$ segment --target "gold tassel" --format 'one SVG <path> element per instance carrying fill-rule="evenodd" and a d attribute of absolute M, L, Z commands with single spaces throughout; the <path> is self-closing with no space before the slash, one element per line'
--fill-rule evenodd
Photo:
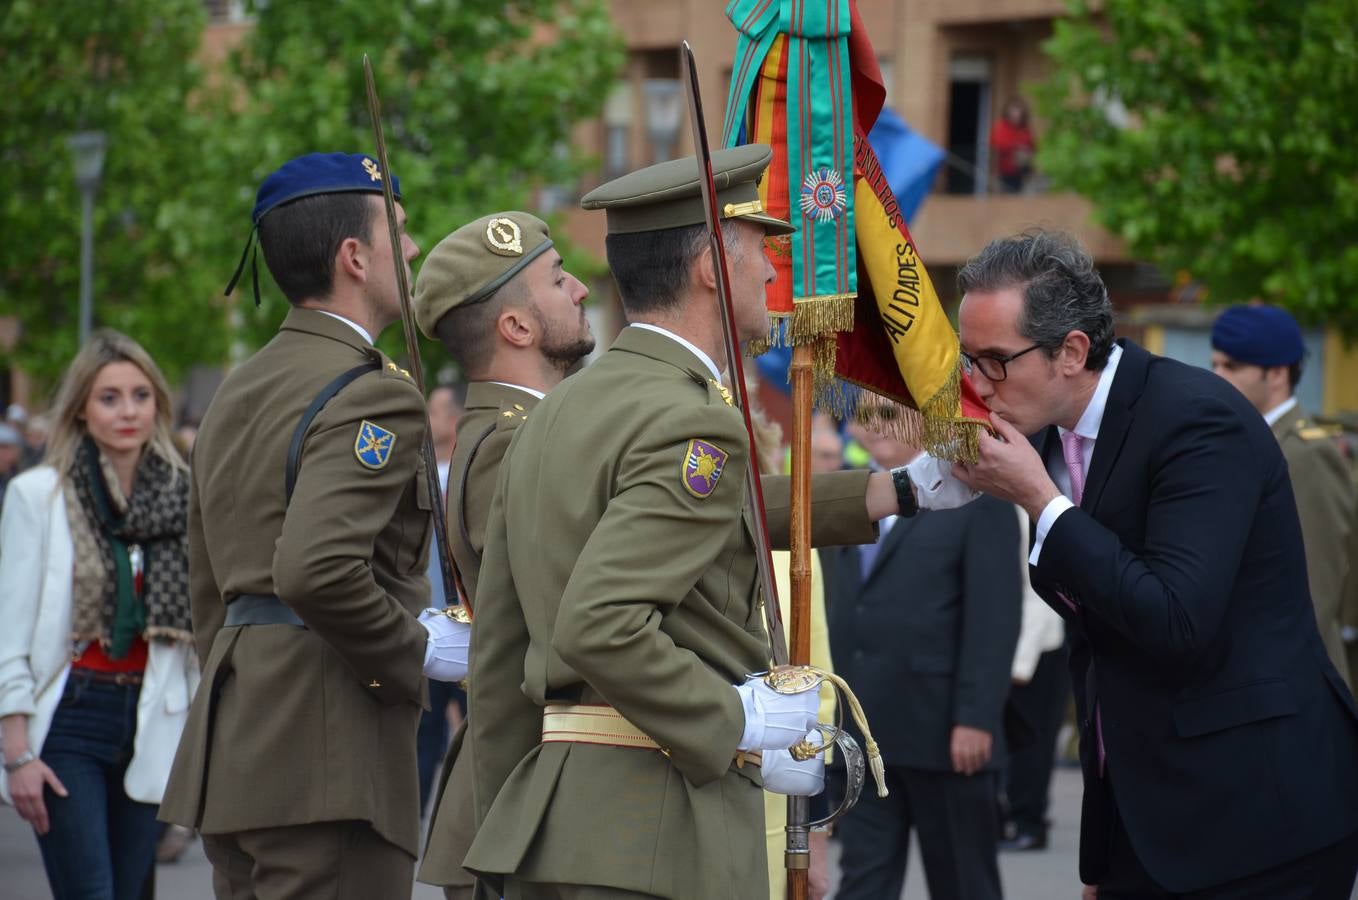
<path fill-rule="evenodd" d="M 788 331 L 788 340 L 793 345 L 799 345 L 832 335 L 837 332 L 849 331 L 853 329 L 855 292 L 829 295 L 794 298 L 794 309 Z"/>
<path fill-rule="evenodd" d="M 989 427 L 986 423 L 957 415 L 961 392 L 961 371 L 955 371 L 942 388 L 921 409 L 901 401 L 886 398 L 861 385 L 841 383 L 827 391 L 830 402 L 826 406 L 840 419 L 852 419 L 880 434 L 922 449 L 939 458 L 954 462 L 975 462 L 978 452 L 978 438 L 980 429 Z M 863 403 L 865 392 L 875 397 L 875 402 Z"/>
<path fill-rule="evenodd" d="M 879 746 L 873 737 L 864 711 L 852 690 L 844 679 L 833 672 L 811 665 L 779 667 L 764 675 L 765 680 L 773 689 L 783 693 L 796 693 L 816 689 L 822 680 L 828 681 L 836 687 L 845 699 L 855 722 L 864 736 L 866 752 L 877 789 L 878 798 L 884 798 L 888 796 L 883 763 Z M 794 758 L 805 760 L 826 749 L 828 745 L 817 747 L 806 742 L 800 742 L 793 752 Z"/>

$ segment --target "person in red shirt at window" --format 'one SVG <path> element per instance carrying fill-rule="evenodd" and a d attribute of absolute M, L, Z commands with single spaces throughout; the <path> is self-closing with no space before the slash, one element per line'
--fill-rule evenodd
<path fill-rule="evenodd" d="M 992 126 L 990 143 L 996 163 L 998 176 L 1005 193 L 1019 193 L 1031 172 L 1035 144 L 1028 122 L 1028 110 L 1024 101 L 1016 97 L 1006 103 L 1002 117 Z"/>

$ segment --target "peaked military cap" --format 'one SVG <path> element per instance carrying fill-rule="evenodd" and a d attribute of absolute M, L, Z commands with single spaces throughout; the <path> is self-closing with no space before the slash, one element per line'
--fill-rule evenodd
<path fill-rule="evenodd" d="M 1266 367 L 1289 366 L 1301 361 L 1306 352 L 1300 328 L 1291 314 L 1282 308 L 1258 304 L 1233 306 L 1223 311 L 1212 327 L 1211 344 L 1213 348 L 1240 362 Z"/>
<path fill-rule="evenodd" d="M 605 183 L 583 197 L 580 205 L 587 210 L 605 209 L 609 234 L 638 233 L 706 223 L 695 155 L 650 166 Z M 796 230 L 790 223 L 765 213 L 758 194 L 759 181 L 772 159 L 772 148 L 763 144 L 749 144 L 714 151 L 712 155 L 713 180 L 717 191 L 718 214 L 722 219 L 738 218 L 763 226 L 768 234 L 789 234 Z"/>
<path fill-rule="evenodd" d="M 382 174 L 374 158 L 361 154 L 336 153 L 309 153 L 288 161 L 266 178 L 259 188 L 251 220 L 257 225 L 262 217 L 277 206 L 307 196 L 329 193 L 366 192 L 382 194 Z M 399 179 L 392 175 L 391 185 L 394 196 L 400 200 Z"/>
<path fill-rule="evenodd" d="M 447 236 L 428 254 L 416 280 L 414 312 L 418 326 L 425 336 L 434 339 L 434 329 L 441 318 L 454 308 L 484 301 L 553 245 L 547 224 L 533 215 L 518 211 L 506 211 L 488 215 L 462 226 Z"/>

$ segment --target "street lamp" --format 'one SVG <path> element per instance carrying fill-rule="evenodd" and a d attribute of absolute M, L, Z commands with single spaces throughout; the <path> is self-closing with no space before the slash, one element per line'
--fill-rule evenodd
<path fill-rule="evenodd" d="M 83 131 L 70 136 L 66 142 L 73 155 L 76 183 L 81 193 L 82 207 L 82 224 L 80 266 L 79 327 L 79 340 L 82 347 L 90 335 L 92 316 L 93 249 L 93 228 L 94 198 L 100 186 L 106 145 L 106 135 L 100 131 Z"/>

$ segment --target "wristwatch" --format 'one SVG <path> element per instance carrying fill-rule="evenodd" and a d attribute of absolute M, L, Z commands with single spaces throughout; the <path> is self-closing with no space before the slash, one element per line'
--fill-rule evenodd
<path fill-rule="evenodd" d="M 914 492 L 914 487 L 906 466 L 900 466 L 890 470 L 899 508 L 898 515 L 906 517 L 914 516 L 918 512 L 919 508 Z"/>
<path fill-rule="evenodd" d="M 23 753 L 13 761 L 6 761 L 3 766 L 5 772 L 11 773 L 39 758 L 34 751 L 30 749 Z"/>

